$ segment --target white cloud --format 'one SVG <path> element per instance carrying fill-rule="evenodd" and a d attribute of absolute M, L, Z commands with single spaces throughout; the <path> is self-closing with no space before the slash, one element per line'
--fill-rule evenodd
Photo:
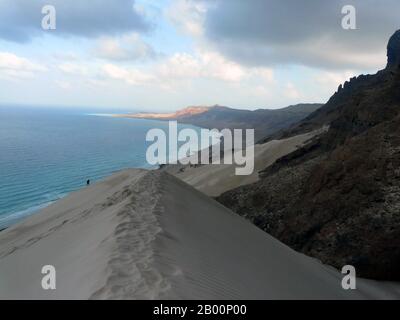
<path fill-rule="evenodd" d="M 175 80 L 199 77 L 201 72 L 201 66 L 200 61 L 190 54 L 186 53 L 176 53 L 170 57 L 157 68 L 157 72 L 162 78 L 167 79 L 175 79 Z"/>
<path fill-rule="evenodd" d="M 273 69 L 269 68 L 261 67 L 260 68 L 256 68 L 252 69 L 254 74 L 259 77 L 262 81 L 268 84 L 270 84 L 275 81 L 274 77 L 274 73 Z"/>
<path fill-rule="evenodd" d="M 349 70 L 348 71 L 338 72 L 333 71 L 329 72 L 321 72 L 317 74 L 314 78 L 316 82 L 329 87 L 333 89 L 338 87 L 341 84 L 348 80 L 352 77 L 358 74 L 357 73 L 357 72 Z"/>
<path fill-rule="evenodd" d="M 52 57 L 58 60 L 67 61 L 75 61 L 79 60 L 79 55 L 74 52 L 68 51 L 70 52 L 61 51 L 63 52 L 54 52 L 56 53 L 52 54 Z"/>
<path fill-rule="evenodd" d="M 85 65 L 82 63 L 77 63 L 67 62 L 59 65 L 58 68 L 65 73 L 70 74 L 76 75 L 87 76 L 89 75 L 89 68 Z"/>
<path fill-rule="evenodd" d="M 210 51 L 199 51 L 194 54 L 182 53 L 176 53 L 162 61 L 147 66 L 140 69 L 127 64 L 115 64 L 109 63 L 101 66 L 101 74 L 107 78 L 117 80 L 121 80 L 131 85 L 148 85 L 170 90 L 176 89 L 180 87 L 187 87 L 191 82 L 202 79 L 207 80 L 214 80 L 229 84 L 237 84 L 243 81 L 252 80 L 256 79 L 263 85 L 271 84 L 274 80 L 273 70 L 266 68 L 246 68 L 239 65 L 226 59 L 218 53 Z"/>
<path fill-rule="evenodd" d="M 177 0 L 172 3 L 172 5 L 165 10 L 165 15 L 169 21 L 177 27 L 181 31 L 187 34 L 192 36 L 199 37 L 204 34 L 204 27 L 203 29 L 205 15 L 208 5 L 205 3 L 183 0 Z"/>
<path fill-rule="evenodd" d="M 243 67 L 236 63 L 230 61 L 226 59 L 221 55 L 215 52 L 201 52 L 200 58 L 204 67 L 202 70 L 204 70 L 204 76 L 222 80 L 225 81 L 233 81 L 233 82 L 242 80 L 246 73 Z"/>
<path fill-rule="evenodd" d="M 107 64 L 102 66 L 102 70 L 105 76 L 107 76 L 112 79 L 125 81 L 127 83 L 133 85 L 143 85 L 151 83 L 155 80 L 153 76 L 149 74 L 143 72 L 134 68 L 125 68 L 112 64 Z"/>
<path fill-rule="evenodd" d="M 284 92 L 285 96 L 289 98 L 290 99 L 297 100 L 301 98 L 302 96 L 300 92 L 293 83 L 289 82 L 286 85 Z"/>
<path fill-rule="evenodd" d="M 176 53 L 166 61 L 159 67 L 159 71 L 160 76 L 166 79 L 192 79 L 197 78 L 214 79 L 229 82 L 237 82 L 242 80 L 251 73 L 250 71 L 236 63 L 230 61 L 226 59 L 221 55 L 215 52 L 209 51 L 200 51 L 193 55 L 185 53 Z"/>
<path fill-rule="evenodd" d="M 256 85 L 256 86 L 252 88 L 251 93 L 258 96 L 269 98 L 271 97 L 271 93 L 270 89 L 262 85 Z"/>
<path fill-rule="evenodd" d="M 61 80 L 57 80 L 56 79 L 55 84 L 62 89 L 67 90 L 71 88 L 72 87 L 70 82 Z"/>
<path fill-rule="evenodd" d="M 128 60 L 139 60 L 152 59 L 158 56 L 153 48 L 149 44 L 142 40 L 139 34 L 134 33 L 118 38 L 104 37 L 98 40 L 97 44 L 93 50 L 93 54 L 98 57 L 104 59 L 121 61 Z"/>
<path fill-rule="evenodd" d="M 32 78 L 36 73 L 41 72 L 47 71 L 46 67 L 37 63 L 35 63 L 26 58 L 18 56 L 12 53 L 8 52 L 0 52 L 0 76 L 11 79 L 19 78 L 18 79 Z"/>

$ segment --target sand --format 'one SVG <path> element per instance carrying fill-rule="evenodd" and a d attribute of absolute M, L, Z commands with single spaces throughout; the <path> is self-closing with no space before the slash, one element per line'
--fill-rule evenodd
<path fill-rule="evenodd" d="M 158 171 L 129 170 L 118 173 L 102 181 L 70 195 L 38 213 L 0 233 L 0 299 L 158 299 L 323 299 L 400 298 L 400 285 L 391 283 L 382 283 L 358 279 L 357 290 L 342 290 L 341 285 L 342 275 L 334 269 L 292 250 L 213 200 L 187 184 L 167 173 Z M 56 268 L 56 290 L 43 290 L 41 286 L 41 267 L 48 264 Z"/>
<path fill-rule="evenodd" d="M 263 144 L 256 144 L 254 147 L 254 170 L 252 174 L 240 176 L 235 174 L 235 170 L 236 166 L 231 164 L 212 164 L 197 166 L 183 165 L 179 164 L 175 165 L 168 165 L 162 168 L 162 169 L 191 185 L 200 191 L 210 196 L 215 197 L 225 192 L 244 185 L 256 182 L 259 178 L 259 172 L 274 163 L 277 159 L 290 153 L 301 147 L 311 139 L 317 135 L 325 132 L 328 128 L 322 128 L 311 132 L 280 140 L 273 140 Z"/>

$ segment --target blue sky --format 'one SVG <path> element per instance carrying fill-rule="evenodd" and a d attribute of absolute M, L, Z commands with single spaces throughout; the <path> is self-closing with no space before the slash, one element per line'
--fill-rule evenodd
<path fill-rule="evenodd" d="M 232 0 L 162 0 L 158 1 L 140 0 L 84 0 L 79 2 L 60 0 L 0 0 L 0 104 L 14 104 L 125 109 L 152 111 L 165 111 L 174 110 L 190 105 L 212 105 L 217 104 L 246 109 L 277 108 L 301 102 L 325 102 L 342 82 L 355 75 L 374 72 L 384 67 L 386 60 L 385 46 L 390 35 L 399 27 L 396 13 L 400 7 L 398 1 L 387 0 L 379 7 L 375 0 L 322 2 L 317 0 L 297 1 L 259 0 L 246 1 Z M 357 10 L 357 30 L 344 30 L 341 26 L 341 8 L 350 2 Z M 46 4 L 54 5 L 56 12 L 57 26 L 55 30 L 41 29 L 42 7 Z"/>

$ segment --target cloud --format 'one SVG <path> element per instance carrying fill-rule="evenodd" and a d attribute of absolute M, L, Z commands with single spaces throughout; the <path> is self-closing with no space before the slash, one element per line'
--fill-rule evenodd
<path fill-rule="evenodd" d="M 185 53 L 185 52 L 176 53 L 171 56 L 149 66 L 144 67 L 140 69 L 126 64 L 116 64 L 108 63 L 101 66 L 102 75 L 110 79 L 123 81 L 131 85 L 149 85 L 168 89 L 177 88 L 181 86 L 186 86 L 194 81 L 201 80 L 214 80 L 228 84 L 237 84 L 242 81 L 258 79 L 265 85 L 271 84 L 274 80 L 274 75 L 272 70 L 267 68 L 249 68 L 243 67 L 236 63 L 228 60 L 216 52 L 208 51 L 199 51 L 194 54 Z"/>
<path fill-rule="evenodd" d="M 206 4 L 213 3 L 204 14 L 204 22 L 203 26 L 205 39 L 225 56 L 241 64 L 252 66 L 266 66 L 287 64 L 300 65 L 329 69 L 346 69 L 350 68 L 371 69 L 384 66 L 386 58 L 385 49 L 388 38 L 400 25 L 398 14 L 400 10 L 400 2 L 396 0 L 387 0 L 379 4 L 374 0 L 336 0 L 324 1 L 318 0 L 296 1 L 274 0 L 254 0 L 250 1 L 234 0 L 225 1 L 221 0 L 209 1 L 199 1 Z M 342 7 L 349 4 L 356 6 L 357 30 L 344 30 L 341 25 L 343 15 L 341 11 Z M 198 3 L 198 1 L 189 0 L 190 2 Z"/>
<path fill-rule="evenodd" d="M 286 85 L 284 92 L 287 97 L 291 99 L 297 100 L 301 98 L 301 94 L 300 92 L 293 83 L 289 82 Z"/>
<path fill-rule="evenodd" d="M 65 73 L 70 74 L 85 76 L 87 76 L 89 73 L 89 69 L 84 65 L 80 63 L 75 63 L 67 62 L 59 65 L 58 68 Z"/>
<path fill-rule="evenodd" d="M 96 37 L 104 35 L 115 35 L 135 31 L 142 32 L 147 31 L 151 27 L 145 17 L 137 11 L 134 0 L 120 0 L 116 1 L 102 0 L 68 1 L 62 0 L 0 0 L 0 38 L 11 41 L 20 42 L 30 41 L 33 37 L 50 33 L 56 36 L 60 35 L 63 36 L 69 35 L 87 37 Z M 42 30 L 41 23 L 44 16 L 41 12 L 43 5 L 52 5 L 56 8 L 57 29 L 48 31 Z"/>
<path fill-rule="evenodd" d="M 47 70 L 47 68 L 39 64 L 33 62 L 25 58 L 21 57 L 9 52 L 0 52 L 0 77 L 14 80 L 12 79 L 19 79 L 32 78 L 36 72 L 43 72 Z"/>
<path fill-rule="evenodd" d="M 228 60 L 216 52 L 208 51 L 200 51 L 195 55 L 184 53 L 176 53 L 159 67 L 159 72 L 161 77 L 169 79 L 181 79 L 200 78 L 213 79 L 230 82 L 236 82 L 242 80 L 247 74 L 246 69 L 234 62 Z"/>
<path fill-rule="evenodd" d="M 164 13 L 168 20 L 173 24 L 181 31 L 192 36 L 198 37 L 203 35 L 204 29 L 203 31 L 204 17 L 206 10 L 207 12 L 207 7 L 206 2 L 181 0 L 176 0 L 172 5 L 167 8 Z"/>
<path fill-rule="evenodd" d="M 137 60 L 143 60 L 154 59 L 160 55 L 155 51 L 153 47 L 141 39 L 140 35 L 136 33 L 132 34 L 126 35 L 120 38 L 104 37 L 98 40 L 93 52 L 95 56 L 103 59 L 120 61 Z"/>
<path fill-rule="evenodd" d="M 117 80 L 121 80 L 131 85 L 144 85 L 155 82 L 155 78 L 150 74 L 141 71 L 135 68 L 129 67 L 122 67 L 112 64 L 107 64 L 102 66 L 102 70 L 105 76 Z"/>
<path fill-rule="evenodd" d="M 353 77 L 357 75 L 357 72 L 353 71 L 348 71 L 338 72 L 332 71 L 328 71 L 326 72 L 322 72 L 315 76 L 315 80 L 320 84 L 328 86 L 332 88 L 332 89 L 336 88 L 341 84 Z"/>
<path fill-rule="evenodd" d="M 71 89 L 72 86 L 70 82 L 65 81 L 61 80 L 56 80 L 55 83 L 57 86 L 64 90 L 68 90 Z"/>

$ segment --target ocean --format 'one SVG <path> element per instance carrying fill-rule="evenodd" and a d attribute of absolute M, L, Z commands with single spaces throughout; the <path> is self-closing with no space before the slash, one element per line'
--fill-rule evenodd
<path fill-rule="evenodd" d="M 152 128 L 159 128 L 168 132 L 168 122 L 159 121 L 110 117 L 102 111 L 69 109 L 28 107 L 10 107 L 0 106 L 0 229 L 7 227 L 72 192 L 84 187 L 88 178 L 92 183 L 119 170 L 127 168 L 152 168 L 147 164 L 145 155 L 147 148 L 151 143 L 145 141 L 146 132 Z M 199 132 L 200 128 L 188 125 L 179 124 L 178 129 L 191 128 Z"/>

